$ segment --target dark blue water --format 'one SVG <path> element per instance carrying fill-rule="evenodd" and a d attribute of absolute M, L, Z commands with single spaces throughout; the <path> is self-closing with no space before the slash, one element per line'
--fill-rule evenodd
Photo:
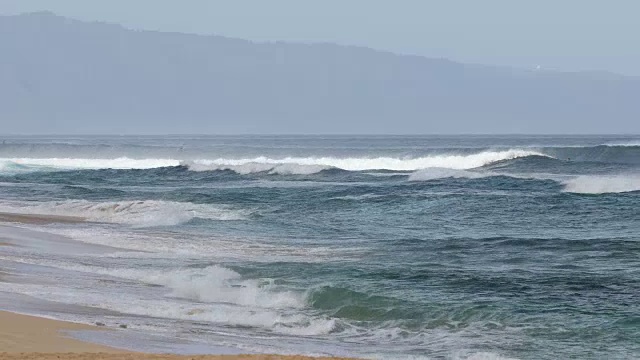
<path fill-rule="evenodd" d="M 0 211 L 84 217 L 91 223 L 30 226 L 80 241 L 126 249 L 106 258 L 78 254 L 49 256 L 38 251 L 14 250 L 1 259 L 64 271 L 69 283 L 65 288 L 0 284 L 2 290 L 118 312 L 141 329 L 201 343 L 218 342 L 259 351 L 278 351 L 280 346 L 300 352 L 342 354 L 371 357 L 487 358 L 553 359 L 559 358 L 628 359 L 640 357 L 640 136 L 306 137 L 181 137 L 6 138 L 0 147 Z"/>

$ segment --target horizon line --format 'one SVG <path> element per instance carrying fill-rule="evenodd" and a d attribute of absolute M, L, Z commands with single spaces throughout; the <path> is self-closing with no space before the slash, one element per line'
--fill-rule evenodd
<path fill-rule="evenodd" d="M 365 133 L 316 133 L 312 134 L 296 133 L 222 133 L 218 134 L 214 133 L 199 134 L 193 133 L 163 133 L 159 134 L 139 133 L 124 134 L 112 133 L 106 133 L 102 134 L 94 133 L 54 133 L 48 134 L 44 133 L 34 134 L 18 133 L 0 134 L 0 138 L 16 136 L 17 137 L 25 137 L 32 136 L 36 137 L 51 136 L 55 137 L 70 136 L 92 136 L 97 137 L 101 136 L 116 137 L 128 137 L 132 136 L 155 137 L 182 136 L 205 137 L 231 137 L 240 136 L 257 137 L 261 136 L 276 137 L 294 136 L 295 137 L 407 137 L 458 136 L 468 137 L 479 136 L 566 136 L 585 137 L 608 136 L 640 136 L 640 133 L 439 133 L 409 134 L 397 133 L 383 134 L 373 133 L 369 134 Z"/>

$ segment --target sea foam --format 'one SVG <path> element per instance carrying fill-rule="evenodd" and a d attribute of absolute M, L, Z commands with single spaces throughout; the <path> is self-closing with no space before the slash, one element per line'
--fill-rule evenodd
<path fill-rule="evenodd" d="M 154 270 L 142 269 L 110 269 L 90 266 L 76 265 L 62 267 L 71 270 L 101 274 L 131 280 L 135 280 L 148 284 L 165 286 L 171 291 L 168 295 L 203 303 L 223 303 L 254 308 L 277 309 L 304 308 L 306 304 L 304 293 L 276 288 L 270 279 L 243 279 L 240 274 L 228 268 L 217 265 L 199 268 L 158 269 Z"/>
<path fill-rule="evenodd" d="M 330 168 L 332 166 L 311 164 L 283 163 L 278 163 L 274 160 L 273 162 L 258 162 L 252 161 L 244 162 L 241 160 L 227 160 L 221 159 L 218 161 L 214 160 L 210 161 L 209 160 L 187 161 L 181 163 L 182 166 L 186 166 L 189 170 L 202 172 L 205 171 L 218 171 L 229 170 L 243 175 L 255 173 L 264 173 L 283 175 L 307 175 L 316 173 Z"/>
<path fill-rule="evenodd" d="M 266 172 L 273 174 L 313 174 L 329 168 L 337 168 L 349 171 L 382 170 L 401 171 L 413 171 L 421 169 L 434 167 L 456 169 L 470 169 L 486 165 L 495 162 L 529 156 L 547 156 L 536 151 L 515 149 L 497 151 L 484 151 L 473 154 L 442 154 L 408 158 L 386 157 L 294 157 L 272 158 L 264 156 L 249 158 L 228 158 L 185 160 L 171 159 L 134 159 L 126 157 L 111 159 L 69 158 L 8 158 L 0 159 L 1 169 L 8 166 L 20 166 L 29 168 L 33 170 L 42 170 L 105 169 L 148 169 L 165 167 L 184 166 L 193 171 L 203 171 L 230 170 L 242 174 Z"/>
<path fill-rule="evenodd" d="M 391 157 L 359 158 L 315 157 L 299 157 L 273 158 L 263 157 L 240 159 L 196 160 L 182 164 L 195 171 L 220 170 L 231 170 L 241 173 L 261 172 L 284 173 L 313 173 L 329 168 L 337 168 L 350 171 L 383 170 L 400 171 L 413 171 L 426 168 L 470 169 L 486 165 L 495 162 L 529 156 L 547 156 L 534 151 L 513 149 L 501 151 L 486 151 L 474 154 L 462 155 L 446 154 L 412 158 L 395 158 Z"/>
<path fill-rule="evenodd" d="M 20 166 L 36 170 L 39 169 L 43 170 L 52 169 L 65 169 L 69 170 L 78 169 L 146 169 L 176 166 L 180 165 L 180 161 L 171 159 L 134 159 L 126 157 L 119 157 L 121 158 L 107 159 L 77 158 L 1 158 L 0 163 L 3 167 L 10 166 Z"/>
<path fill-rule="evenodd" d="M 474 179 L 487 177 L 495 175 L 491 173 L 484 173 L 465 170 L 454 169 L 444 168 L 428 168 L 419 170 L 409 175 L 409 181 L 427 181 L 448 178 L 461 178 Z"/>
<path fill-rule="evenodd" d="M 564 185 L 564 191 L 573 193 L 592 194 L 617 193 L 640 191 L 640 174 L 630 174 L 628 175 L 588 175 L 580 176 L 562 181 Z"/>
<path fill-rule="evenodd" d="M 144 284 L 159 285 L 167 289 L 166 296 L 158 298 L 131 298 L 120 296 L 108 296 L 103 289 L 99 291 L 78 289 L 72 294 L 66 289 L 62 289 L 58 286 L 19 284 L 12 286 L 12 291 L 39 298 L 74 304 L 97 306 L 101 308 L 128 314 L 194 321 L 203 321 L 234 326 L 263 328 L 276 333 L 291 335 L 316 335 L 329 334 L 336 326 L 336 319 L 320 316 L 311 316 L 302 312 L 307 305 L 305 293 L 279 288 L 269 279 L 244 279 L 235 271 L 215 264 L 204 268 L 176 268 L 156 269 L 110 268 L 73 263 L 50 259 L 11 258 L 0 255 L 0 260 L 9 259 L 16 262 L 53 267 L 60 269 L 135 281 Z M 192 301 L 187 303 L 175 299 L 184 299 Z"/>
<path fill-rule="evenodd" d="M 34 203 L 13 201 L 0 203 L 0 211 L 13 213 L 47 215 L 71 216 L 80 217 L 88 221 L 125 224 L 144 227 L 153 226 L 171 226 L 187 222 L 195 218 L 214 220 L 244 220 L 246 215 L 243 211 L 213 205 L 154 200 L 134 201 L 136 200 L 105 202 L 95 202 L 84 200 L 67 200 L 65 201 L 54 201 Z"/>

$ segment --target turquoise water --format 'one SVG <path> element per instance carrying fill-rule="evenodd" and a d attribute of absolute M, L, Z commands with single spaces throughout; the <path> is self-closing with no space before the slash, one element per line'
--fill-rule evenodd
<path fill-rule="evenodd" d="M 640 136 L 291 137 L 174 137 L 10 137 L 0 145 L 0 212 L 82 216 L 92 223 L 75 224 L 19 225 L 79 242 L 110 247 L 97 252 L 25 248 L 1 249 L 0 266 L 9 271 L 17 269 L 37 280 L 0 284 L 0 291 L 66 304 L 94 308 L 95 312 L 50 313 L 92 323 L 102 311 L 109 311 L 108 319 L 129 324 L 127 331 L 150 333 L 194 345 L 221 344 L 247 351 L 350 355 L 377 358 L 507 358 L 530 359 L 583 358 L 631 359 L 640 356 Z M 42 282 L 44 276 L 65 281 Z"/>

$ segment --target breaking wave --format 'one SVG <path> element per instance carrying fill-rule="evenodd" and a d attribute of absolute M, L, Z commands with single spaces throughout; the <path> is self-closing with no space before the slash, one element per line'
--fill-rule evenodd
<path fill-rule="evenodd" d="M 603 144 L 604 146 L 613 147 L 640 147 L 640 141 L 631 141 L 629 142 L 615 142 Z"/>
<path fill-rule="evenodd" d="M 246 218 L 246 214 L 239 210 L 209 205 L 155 200 L 132 201 L 94 202 L 83 200 L 67 200 L 37 203 L 7 202 L 0 204 L 0 211 L 13 213 L 46 215 L 69 216 L 78 217 L 88 221 L 125 224 L 142 227 L 157 226 L 170 226 L 185 223 L 195 218 L 214 220 L 241 220 Z"/>
<path fill-rule="evenodd" d="M 100 296 L 100 307 L 110 310 L 131 314 L 194 321 L 203 321 L 234 326 L 262 328 L 277 333 L 291 335 L 319 335 L 328 334 L 336 328 L 338 320 L 334 318 L 308 315 L 300 311 L 308 306 L 306 293 L 280 287 L 274 284 L 273 279 L 245 279 L 238 273 L 228 268 L 217 265 L 200 268 L 168 268 L 162 269 L 106 268 L 44 259 L 37 261 L 17 258 L 13 261 L 50 266 L 57 268 L 130 280 L 145 284 L 161 286 L 167 289 L 166 298 L 191 300 L 190 305 L 164 299 L 113 297 Z M 45 296 L 49 299 L 59 297 L 68 298 L 68 294 L 58 294 L 55 289 L 45 289 L 43 293 L 39 291 L 26 293 L 34 297 Z M 96 298 L 84 298 L 89 303 L 96 303 Z"/>
<path fill-rule="evenodd" d="M 154 269 L 112 269 L 82 265 L 54 265 L 71 270 L 106 275 L 119 278 L 138 281 L 147 284 L 164 286 L 170 290 L 169 296 L 207 303 L 224 303 L 255 308 L 278 309 L 304 308 L 306 304 L 305 293 L 277 288 L 270 279 L 243 279 L 240 274 L 228 268 L 217 265 L 213 265 L 203 268 Z"/>
<path fill-rule="evenodd" d="M 486 151 L 474 154 L 464 155 L 444 154 L 413 158 L 396 158 L 392 157 L 358 158 L 314 157 L 289 157 L 278 159 L 262 157 L 232 160 L 228 159 L 206 160 L 198 160 L 186 165 L 194 170 L 201 170 L 208 165 L 212 170 L 227 169 L 233 170 L 245 166 L 245 171 L 252 168 L 259 171 L 270 171 L 274 170 L 280 173 L 317 172 L 329 168 L 337 168 L 350 171 L 382 170 L 403 171 L 414 171 L 420 169 L 436 167 L 455 169 L 469 169 L 479 167 L 493 162 L 535 155 L 546 156 L 538 152 L 526 150 L 507 150 L 503 151 Z"/>
<path fill-rule="evenodd" d="M 71 158 L 0 158 L 0 171 L 5 167 L 18 166 L 35 170 L 59 169 L 66 170 L 89 169 L 147 169 L 164 167 L 179 166 L 181 161 L 169 159 L 133 159 L 125 157 L 109 159 Z"/>
<path fill-rule="evenodd" d="M 290 157 L 278 158 L 260 157 L 240 159 L 228 159 L 222 158 L 211 160 L 204 159 L 192 160 L 160 159 L 134 159 L 126 157 L 111 159 L 65 158 L 0 158 L 0 170 L 10 167 L 21 167 L 33 170 L 116 169 L 150 169 L 154 168 L 184 166 L 193 171 L 206 171 L 229 170 L 242 174 L 246 174 L 264 172 L 272 174 L 313 174 L 327 169 L 334 168 L 350 171 L 383 170 L 398 171 L 412 171 L 427 168 L 471 169 L 499 161 L 531 156 L 547 156 L 536 151 L 512 149 L 501 151 L 485 151 L 473 154 L 444 154 L 410 158 L 383 157 L 367 158 L 309 157 Z"/>
<path fill-rule="evenodd" d="M 254 173 L 265 173 L 283 175 L 307 175 L 317 173 L 331 168 L 331 166 L 317 165 L 314 164 L 308 165 L 293 163 L 248 162 L 223 160 L 217 161 L 207 161 L 202 160 L 198 161 L 192 161 L 184 162 L 180 165 L 186 166 L 189 170 L 202 172 L 203 171 L 221 171 L 228 170 L 243 175 Z"/>

